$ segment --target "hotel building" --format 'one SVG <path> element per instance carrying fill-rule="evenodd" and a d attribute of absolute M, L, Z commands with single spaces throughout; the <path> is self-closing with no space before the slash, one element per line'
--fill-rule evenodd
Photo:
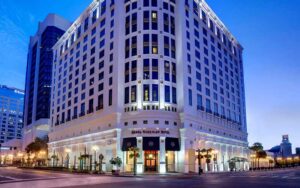
<path fill-rule="evenodd" d="M 198 172 L 197 149 L 213 148 L 215 152 L 211 163 L 207 166 L 204 159 L 201 167 L 207 171 L 229 171 L 228 160 L 237 157 L 248 158 L 248 149 L 243 70 L 242 47 L 210 8 L 204 0 L 94 0 L 78 18 L 54 46 L 54 57 L 51 93 L 51 130 L 49 134 L 49 153 L 57 155 L 62 163 L 66 156 L 70 156 L 70 165 L 78 166 L 78 157 L 83 154 L 97 155 L 104 154 L 104 170 L 109 172 L 112 168 L 108 161 L 113 157 L 118 156 L 124 161 L 120 170 L 130 172 L 133 168 L 133 159 L 129 158 L 129 147 L 135 146 L 139 148 L 140 156 L 137 160 L 137 173 L 152 172 Z M 247 169 L 247 163 L 240 168 Z"/>
<path fill-rule="evenodd" d="M 23 149 L 37 137 L 42 137 L 47 135 L 49 131 L 50 120 L 50 104 L 51 82 L 52 71 L 53 55 L 52 47 L 69 27 L 71 23 L 54 14 L 49 14 L 44 21 L 39 23 L 38 30 L 36 34 L 30 38 L 30 42 L 28 50 L 25 91 L 24 125 Z"/>
<path fill-rule="evenodd" d="M 0 85 L 0 129 L 1 127 L 0 134 L 0 144 L 1 144 L 14 139 L 22 139 L 23 115 L 24 93 L 24 91 L 19 89 L 9 87 L 2 85 Z"/>

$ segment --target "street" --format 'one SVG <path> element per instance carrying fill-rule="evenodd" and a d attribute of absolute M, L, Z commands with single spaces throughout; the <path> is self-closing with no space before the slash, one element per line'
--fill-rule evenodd
<path fill-rule="evenodd" d="M 19 169 L 12 167 L 0 167 L 0 188 L 27 188 L 70 187 L 74 187 L 78 188 L 82 187 L 97 188 L 101 187 L 110 188 L 128 187 L 132 188 L 136 187 L 175 188 L 187 187 L 191 188 L 206 187 L 228 188 L 237 187 L 248 188 L 253 187 L 257 188 L 262 187 L 278 188 L 289 187 L 299 187 L 300 183 L 300 168 L 277 170 L 272 171 L 250 172 L 218 173 L 219 174 L 205 174 L 201 176 L 177 174 L 157 175 L 147 175 L 135 177 L 118 177 L 110 176 L 88 175 L 74 174 L 58 172 L 44 171 L 37 170 Z"/>

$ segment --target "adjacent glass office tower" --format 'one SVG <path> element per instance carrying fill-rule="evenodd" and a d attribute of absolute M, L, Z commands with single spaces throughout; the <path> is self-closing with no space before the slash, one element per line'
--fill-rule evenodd
<path fill-rule="evenodd" d="M 0 129 L 1 127 L 0 136 L 0 143 L 3 143 L 13 139 L 22 139 L 23 115 L 24 93 L 24 91 L 19 89 L 9 87 L 2 85 L 0 85 Z"/>
<path fill-rule="evenodd" d="M 229 171 L 228 160 L 237 157 L 248 158 L 248 150 L 243 71 L 242 47 L 203 0 L 101 0 L 92 2 L 55 45 L 52 82 L 51 113 L 51 125 L 49 153 L 70 157 L 70 164 L 77 167 L 79 161 L 73 161 L 83 153 L 104 155 L 104 169 L 108 171 L 112 168 L 108 161 L 114 156 L 120 156 L 123 162 L 122 171 L 133 171 L 133 160 L 129 158 L 129 147 L 139 147 L 141 156 L 138 160 L 138 172 L 197 172 L 198 163 L 196 153 L 196 149 L 215 148 L 212 162 L 208 165 L 202 160 L 203 169 L 210 171 Z M 240 169 L 248 169 L 247 163 L 239 166 Z"/>
<path fill-rule="evenodd" d="M 24 148 L 37 137 L 41 137 L 47 135 L 49 128 L 50 104 L 51 81 L 52 71 L 53 54 L 52 47 L 64 33 L 65 31 L 71 24 L 67 21 L 58 16 L 53 14 L 49 14 L 43 22 L 39 23 L 38 31 L 35 35 L 30 38 L 30 42 L 28 52 L 25 92 L 25 101 L 24 134 Z"/>

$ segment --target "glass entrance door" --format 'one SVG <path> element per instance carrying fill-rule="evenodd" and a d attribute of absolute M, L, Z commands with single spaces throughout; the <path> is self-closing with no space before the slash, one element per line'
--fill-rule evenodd
<path fill-rule="evenodd" d="M 148 172 L 156 172 L 157 170 L 157 151 L 145 151 L 145 164 L 144 162 L 145 166 L 145 171 Z"/>

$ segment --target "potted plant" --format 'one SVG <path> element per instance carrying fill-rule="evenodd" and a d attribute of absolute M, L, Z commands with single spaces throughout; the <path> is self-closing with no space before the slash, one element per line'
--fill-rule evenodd
<path fill-rule="evenodd" d="M 229 163 L 229 167 L 231 172 L 233 172 L 235 168 L 235 161 L 230 160 Z"/>
<path fill-rule="evenodd" d="M 99 154 L 99 173 L 102 174 L 103 172 L 102 166 L 104 157 L 103 154 Z"/>
<path fill-rule="evenodd" d="M 120 172 L 119 167 L 121 167 L 122 162 L 121 159 L 121 157 L 120 159 L 117 155 L 117 157 L 114 158 L 114 156 L 110 161 L 110 162 L 113 166 L 112 173 L 114 175 L 119 175 Z"/>
<path fill-rule="evenodd" d="M 52 161 L 52 167 L 55 167 L 57 164 L 59 160 L 58 156 L 56 154 L 55 156 L 55 152 L 51 157 Z"/>
<path fill-rule="evenodd" d="M 129 148 L 130 153 L 131 152 L 129 156 L 129 158 L 133 159 L 131 158 L 133 158 L 134 164 L 133 168 L 134 166 L 133 172 L 134 170 L 134 176 L 136 175 L 137 171 L 137 166 L 136 168 L 137 162 L 137 158 L 141 157 L 140 156 L 139 152 L 139 148 L 135 147 L 130 147 L 132 148 Z"/>

